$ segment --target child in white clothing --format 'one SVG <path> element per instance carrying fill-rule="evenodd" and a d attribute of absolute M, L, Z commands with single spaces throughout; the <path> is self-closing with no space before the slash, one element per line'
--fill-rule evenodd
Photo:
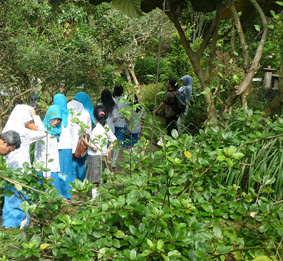
<path fill-rule="evenodd" d="M 91 183 L 95 184 L 92 190 L 92 198 L 95 198 L 97 195 L 97 189 L 101 179 L 101 174 L 106 167 L 105 159 L 109 163 L 111 163 L 111 151 L 113 148 L 116 137 L 109 127 L 105 124 L 107 116 L 103 110 L 103 105 L 99 105 L 94 108 L 94 112 L 93 114 L 95 119 L 97 123 L 95 128 L 92 130 L 89 143 L 86 139 L 85 141 L 88 146 L 88 157 L 86 161 L 86 177 Z M 109 145 L 107 149 L 107 144 Z"/>

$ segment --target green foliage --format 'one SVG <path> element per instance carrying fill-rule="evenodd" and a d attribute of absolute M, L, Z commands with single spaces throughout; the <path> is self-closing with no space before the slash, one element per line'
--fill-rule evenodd
<path fill-rule="evenodd" d="M 175 34 L 174 33 L 172 43 L 170 44 L 170 48 L 167 53 L 166 56 L 169 62 L 172 72 L 179 77 L 181 77 L 186 74 L 193 75 L 194 75 L 193 71 L 192 66 L 189 60 L 179 37 Z"/>
<path fill-rule="evenodd" d="M 276 195 L 282 194 L 282 171 L 282 118 L 272 122 L 250 111 L 233 115 L 236 119 L 230 124 L 227 117 L 227 128 L 212 127 L 202 131 L 195 137 L 185 134 L 178 137 L 178 133 L 173 130 L 172 137 L 165 135 L 159 142 L 159 150 L 150 154 L 149 142 L 143 137 L 132 152 L 124 151 L 123 174 L 113 173 L 106 169 L 102 178 L 107 178 L 108 182 L 100 185 L 98 197 L 91 201 L 89 195 L 93 185 L 87 181 L 83 182 L 76 180 L 72 193 L 76 198 L 65 202 L 49 184 L 43 184 L 45 193 L 37 195 L 35 200 L 23 203 L 24 209 L 29 212 L 40 225 L 33 230 L 34 234 L 21 239 L 20 247 L 13 250 L 13 255 L 19 258 L 27 258 L 32 259 L 48 257 L 52 260 L 214 260 L 223 260 L 229 257 L 239 260 L 251 260 L 268 257 L 275 260 L 282 252 L 282 201 L 276 201 Z M 247 187 L 242 187 L 242 183 L 238 183 L 240 170 L 249 166 L 249 178 L 254 181 Z M 40 185 L 33 181 L 37 176 L 31 176 L 28 181 L 35 186 Z M 267 157 L 260 157 L 263 152 Z M 24 177 L 21 182 L 28 182 Z M 275 172 L 277 166 L 280 171 Z"/>
<path fill-rule="evenodd" d="M 147 85 L 143 85 L 140 87 L 141 91 L 141 93 L 142 101 L 145 107 L 146 108 L 150 111 L 152 112 L 154 109 L 154 103 L 155 91 L 156 85 L 154 84 L 149 84 Z M 163 100 L 164 92 L 165 94 L 166 90 L 165 84 L 163 85 L 159 84 L 158 86 L 158 90 L 157 97 L 156 106 L 158 106 Z"/>
<path fill-rule="evenodd" d="M 135 65 L 135 69 L 136 75 L 140 82 L 147 84 L 150 83 L 154 82 L 155 78 L 156 78 L 157 66 L 157 61 L 156 57 L 148 56 L 147 56 L 143 58 L 145 59 L 137 59 Z M 171 70 L 169 61 L 167 59 L 163 59 L 161 58 L 159 66 L 159 80 L 160 82 L 164 82 L 170 78 L 174 78 L 174 76 L 172 70 Z"/>

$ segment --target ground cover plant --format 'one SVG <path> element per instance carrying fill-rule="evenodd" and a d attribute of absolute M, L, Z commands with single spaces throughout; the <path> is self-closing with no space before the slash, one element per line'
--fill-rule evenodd
<path fill-rule="evenodd" d="M 227 119 L 227 126 L 207 127 L 194 137 L 187 134 L 179 136 L 177 132 L 173 132 L 173 138 L 165 135 L 159 138 L 159 150 L 151 154 L 148 148 L 150 142 L 144 138 L 139 142 L 138 148 L 130 153 L 125 151 L 122 174 L 105 171 L 104 175 L 108 182 L 102 185 L 99 190 L 100 195 L 94 201 L 90 201 L 91 183 L 76 181 L 73 192 L 75 200 L 65 201 L 50 184 L 40 182 L 35 171 L 30 175 L 17 175 L 3 166 L 0 177 L 19 181 L 15 187 L 30 198 L 22 205 L 32 218 L 34 226 L 32 230 L 28 229 L 18 233 L 15 238 L 3 229 L 1 233 L 2 242 L 10 240 L 8 255 L 1 260 L 281 260 L 283 232 L 282 191 L 282 117 L 273 122 L 252 111 L 235 113 L 234 118 Z M 25 165 L 25 172 L 30 169 Z M 1 181 L 2 189 L 5 182 Z M 39 194 L 35 189 L 41 189 Z"/>

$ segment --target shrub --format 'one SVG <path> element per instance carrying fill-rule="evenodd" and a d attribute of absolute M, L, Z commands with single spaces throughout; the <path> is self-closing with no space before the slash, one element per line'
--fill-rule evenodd
<path fill-rule="evenodd" d="M 137 59 L 135 66 L 135 72 L 138 79 L 140 83 L 148 84 L 154 82 L 156 77 L 157 67 L 157 58 L 152 56 L 148 56 L 143 59 Z M 174 78 L 173 72 L 172 71 L 170 67 L 170 64 L 166 58 L 162 58 L 160 59 L 159 72 L 159 82 L 163 82 L 168 80 L 170 78 Z"/>
<path fill-rule="evenodd" d="M 278 182 L 278 177 L 282 172 L 282 150 L 282 117 L 273 123 L 250 111 L 244 113 L 240 112 L 227 120 L 232 122 L 225 128 L 213 127 L 203 130 L 195 137 L 185 134 L 179 136 L 175 130 L 172 137 L 165 135 L 159 144 L 159 150 L 151 154 L 148 140 L 141 138 L 134 151 L 124 151 L 123 174 L 115 173 L 106 170 L 104 174 L 108 182 L 99 186 L 100 195 L 91 202 L 88 195 L 93 185 L 86 181 L 74 184 L 72 193 L 80 196 L 81 200 L 64 202 L 54 189 L 45 184 L 45 194 L 40 194 L 38 203 L 24 202 L 24 208 L 42 225 L 33 229 L 33 237 L 19 236 L 20 246 L 13 250 L 14 257 L 22 259 L 37 260 L 42 257 L 51 260 L 197 260 L 255 260 L 258 256 L 265 260 L 274 260 L 282 254 L 281 240 L 283 235 L 282 222 L 282 201 L 273 191 L 277 189 L 282 195 L 282 183 Z M 243 167 L 250 169 L 250 184 L 245 191 L 238 182 Z M 31 177 L 21 175 L 22 182 Z M 269 153 L 267 159 L 261 156 Z"/>
<path fill-rule="evenodd" d="M 155 88 L 155 84 L 150 84 L 146 85 L 142 85 L 140 89 L 141 91 L 141 100 L 145 107 L 146 108 L 152 112 L 154 110 L 154 106 Z M 166 86 L 161 84 L 158 85 L 158 90 L 157 97 L 156 106 L 160 106 L 159 105 L 163 100 L 164 93 L 166 92 Z"/>

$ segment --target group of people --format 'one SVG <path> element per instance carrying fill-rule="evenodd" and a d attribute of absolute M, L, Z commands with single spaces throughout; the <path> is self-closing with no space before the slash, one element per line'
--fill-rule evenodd
<path fill-rule="evenodd" d="M 53 98 L 53 103 L 48 109 L 42 122 L 33 107 L 25 104 L 19 104 L 15 106 L 0 136 L 0 153 L 7 155 L 6 160 L 8 167 L 16 169 L 22 168 L 24 161 L 31 165 L 30 154 L 30 145 L 35 142 L 34 162 L 41 163 L 42 171 L 38 170 L 40 177 L 51 180 L 60 195 L 69 200 L 72 196 L 70 183 L 75 183 L 76 178 L 82 181 L 86 178 L 94 185 L 92 191 L 92 199 L 98 195 L 97 188 L 101 181 L 101 175 L 107 164 L 115 168 L 119 152 L 119 148 L 123 147 L 130 148 L 136 143 L 141 132 L 145 116 L 145 109 L 139 105 L 136 94 L 128 97 L 123 95 L 123 89 L 122 85 L 115 85 L 113 95 L 108 89 L 104 89 L 101 94 L 101 103 L 94 107 L 88 94 L 81 92 L 77 93 L 69 103 L 63 94 L 56 94 Z M 3 219 L 3 227 L 18 227 L 25 220 L 28 226 L 28 218 L 21 208 L 22 201 L 16 189 L 6 187 L 15 193 L 12 197 L 4 196 Z M 86 137 L 82 140 L 88 148 L 87 153 L 81 157 L 75 157 L 78 142 L 81 136 Z M 11 132 L 18 135 L 18 142 L 12 142 L 3 134 Z M 125 116 L 130 113 L 123 113 L 128 108 L 132 115 L 130 119 Z M 6 150 L 1 148 L 7 146 Z"/>
<path fill-rule="evenodd" d="M 0 136 L 0 155 L 6 155 L 7 166 L 16 170 L 21 169 L 26 161 L 31 166 L 30 153 L 30 145 L 35 142 L 34 162 L 42 164 L 38 171 L 40 177 L 51 180 L 60 195 L 67 199 L 71 198 L 71 184 L 77 179 L 82 181 L 86 178 L 89 182 L 93 183 L 92 199 L 98 195 L 98 187 L 101 181 L 101 174 L 108 165 L 115 168 L 120 148 L 130 149 L 136 144 L 142 132 L 146 113 L 144 108 L 140 105 L 136 94 L 127 96 L 123 94 L 123 89 L 122 85 L 116 85 L 112 94 L 109 89 L 104 89 L 101 94 L 101 103 L 94 107 L 89 95 L 83 92 L 77 93 L 69 103 L 63 94 L 56 94 L 53 98 L 53 103 L 48 109 L 42 122 L 33 107 L 25 104 L 19 104 L 15 106 Z M 165 106 L 165 111 L 167 130 L 167 134 L 171 135 L 173 129 L 177 129 L 181 133 L 185 115 L 188 113 L 188 106 L 192 93 L 192 78 L 188 75 L 181 77 L 182 85 L 179 89 L 177 80 L 169 79 L 166 85 L 168 90 L 165 95 L 163 101 L 153 113 L 157 112 Z M 19 227 L 25 220 L 25 225 L 29 225 L 29 219 L 21 208 L 22 201 L 17 190 L 13 187 L 6 187 L 14 192 L 12 198 L 5 195 L 2 218 L 4 227 Z M 185 93 L 187 108 L 181 115 L 176 114 L 174 107 L 174 98 L 177 93 Z M 83 142 L 88 148 L 86 153 L 80 157 L 75 156 L 78 143 L 81 136 L 83 136 Z"/>
<path fill-rule="evenodd" d="M 167 134 L 171 136 L 173 129 L 177 129 L 180 134 L 183 130 L 184 124 L 184 118 L 188 113 L 188 109 L 189 103 L 191 99 L 192 93 L 192 88 L 193 80 L 191 76 L 186 75 L 181 78 L 182 85 L 178 90 L 178 82 L 174 79 L 169 79 L 166 84 L 167 90 L 165 94 L 162 103 L 152 112 L 155 114 L 165 106 L 165 110 L 166 124 Z M 175 97 L 178 92 L 184 94 L 186 106 L 184 113 L 178 114 L 174 108 L 175 104 Z"/>

